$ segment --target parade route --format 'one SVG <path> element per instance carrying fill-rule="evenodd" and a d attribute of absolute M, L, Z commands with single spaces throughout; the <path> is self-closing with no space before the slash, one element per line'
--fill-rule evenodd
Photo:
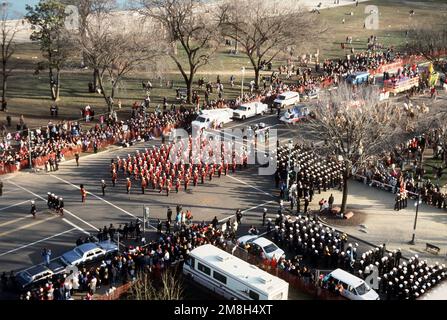
<path fill-rule="evenodd" d="M 116 226 L 142 218 L 144 205 L 150 208 L 150 228 L 146 230 L 148 238 L 155 229 L 157 219 L 165 220 L 168 206 L 175 211 L 176 204 L 181 204 L 184 209 L 191 209 L 195 222 L 210 221 L 216 216 L 221 222 L 233 218 L 237 208 L 244 211 L 243 225 L 259 225 L 262 218 L 263 207 L 268 208 L 269 216 L 274 217 L 277 209 L 277 200 L 274 195 L 272 176 L 258 176 L 256 167 L 238 170 L 235 175 L 216 177 L 210 182 L 207 177 L 204 185 L 190 186 L 186 193 L 182 187 L 177 195 L 174 190 L 167 198 L 165 193 L 160 194 L 150 188 L 143 196 L 138 185 L 132 186 L 131 195 L 126 194 L 123 176 L 119 177 L 117 185 L 114 189 L 110 180 L 110 159 L 114 159 L 118 156 L 123 157 L 159 144 L 161 141 L 154 140 L 125 148 L 112 148 L 108 151 L 82 157 L 78 168 L 74 160 L 61 163 L 58 171 L 46 173 L 42 170 L 35 172 L 20 172 L 3 179 L 5 186 L 0 208 L 0 271 L 19 270 L 41 262 L 40 252 L 45 247 L 50 247 L 55 257 L 73 248 L 78 237 L 90 234 L 95 235 L 97 230 L 112 224 Z M 46 203 L 47 191 L 64 198 L 65 206 L 64 215 L 60 216 L 49 212 Z M 251 124 L 263 122 L 269 125 L 278 125 L 276 115 L 268 115 L 252 119 L 248 122 L 232 122 L 231 128 L 241 128 Z M 38 211 L 36 221 L 33 220 L 29 210 L 31 200 L 35 200 Z M 79 187 L 83 183 L 88 193 L 86 203 L 82 203 Z M 107 185 L 105 197 L 101 194 L 100 179 L 105 179 Z M 14 239 L 6 238 L 14 235 Z"/>
<path fill-rule="evenodd" d="M 54 257 L 74 247 L 77 237 L 91 234 L 96 236 L 96 231 L 112 224 L 116 226 L 142 218 L 144 205 L 150 207 L 150 228 L 146 230 L 148 238 L 153 233 L 158 219 L 165 220 L 168 206 L 174 211 L 177 203 L 192 211 L 194 222 L 209 222 L 216 216 L 220 223 L 234 218 L 236 209 L 241 209 L 244 216 L 242 230 L 247 230 L 249 225 L 261 226 L 263 208 L 268 208 L 268 217 L 274 218 L 278 207 L 277 191 L 275 190 L 272 176 L 259 176 L 257 167 L 237 170 L 235 175 L 216 177 L 210 182 L 207 177 L 204 185 L 191 186 L 186 193 L 182 187 L 178 194 L 172 191 L 168 198 L 164 192 L 160 194 L 150 188 L 142 195 L 138 185 L 132 187 L 130 195 L 126 194 L 123 176 L 119 177 L 117 186 L 113 188 L 110 179 L 110 161 L 118 156 L 122 157 L 161 144 L 157 139 L 125 148 L 112 147 L 107 151 L 81 158 L 79 168 L 73 159 L 60 164 L 58 171 L 47 173 L 40 171 L 36 173 L 21 172 L 4 179 L 5 187 L 0 210 L 0 257 L 1 271 L 18 270 L 41 262 L 40 252 L 45 245 L 51 247 Z M 393 195 L 352 181 L 350 203 L 357 203 L 349 207 L 361 209 L 366 215 L 367 234 L 358 226 L 334 226 L 338 229 L 377 245 L 385 243 L 389 249 L 402 248 L 405 256 L 417 253 L 427 259 L 434 258 L 424 251 L 425 241 L 430 241 L 441 246 L 444 253 L 447 245 L 443 236 L 434 239 L 431 235 L 432 228 L 439 229 L 436 235 L 447 234 L 446 224 L 436 223 L 446 215 L 434 208 L 422 208 L 417 234 L 418 243 L 415 247 L 404 244 L 411 236 L 412 224 L 414 213 L 411 206 L 396 215 L 392 210 Z M 290 139 L 297 141 L 298 137 L 307 134 L 301 130 L 299 125 L 291 126 L 280 124 L 275 115 L 268 114 L 254 118 L 246 122 L 232 122 L 226 128 L 239 129 L 262 122 L 268 126 L 278 130 L 278 137 L 282 143 Z M 65 206 L 65 214 L 61 217 L 53 215 L 45 219 L 47 191 L 64 198 Z M 319 199 L 328 197 L 333 192 L 337 203 L 341 198 L 339 191 L 332 190 L 316 196 L 311 207 L 317 209 Z M 31 200 L 35 200 L 38 208 L 37 220 L 33 222 L 29 210 Z M 80 184 L 84 184 L 87 191 L 87 203 L 81 203 Z M 100 179 L 105 179 L 107 185 L 105 197 L 101 194 Z M 387 229 L 399 226 L 399 232 L 391 232 Z M 14 234 L 14 239 L 5 239 Z M 318 145 L 321 141 L 313 141 Z"/>

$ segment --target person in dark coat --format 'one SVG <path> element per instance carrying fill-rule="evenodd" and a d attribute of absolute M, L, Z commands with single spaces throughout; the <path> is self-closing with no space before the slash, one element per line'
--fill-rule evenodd
<path fill-rule="evenodd" d="M 217 229 L 218 225 L 218 220 L 216 215 L 212 221 L 212 225 L 213 229 Z"/>
<path fill-rule="evenodd" d="M 35 201 L 31 201 L 31 208 L 30 212 L 35 220 L 36 217 L 37 210 L 36 208 Z"/>

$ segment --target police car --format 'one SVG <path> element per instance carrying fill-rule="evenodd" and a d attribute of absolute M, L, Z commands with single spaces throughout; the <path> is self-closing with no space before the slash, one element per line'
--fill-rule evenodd
<path fill-rule="evenodd" d="M 238 239 L 239 246 L 243 247 L 248 243 L 251 247 L 251 251 L 259 253 L 262 252 L 265 257 L 270 260 L 274 257 L 278 260 L 282 257 L 285 256 L 285 252 L 281 249 L 274 243 L 266 238 L 255 235 L 246 235 Z"/>
<path fill-rule="evenodd" d="M 112 254 L 118 251 L 118 246 L 112 242 L 104 241 L 105 242 L 93 243 L 91 242 L 80 245 L 62 255 L 62 260 L 69 266 L 73 266 L 89 262 L 91 262 L 104 257 Z"/>
<path fill-rule="evenodd" d="M 282 116 L 281 115 L 280 121 L 285 123 L 288 124 L 294 124 L 300 122 L 305 121 L 311 116 L 311 112 L 307 106 L 300 104 L 302 105 L 297 105 L 290 109 L 286 110 Z"/>
<path fill-rule="evenodd" d="M 26 270 L 20 272 L 16 274 L 15 278 L 20 289 L 24 289 L 32 285 L 38 284 L 52 277 L 54 273 L 51 269 L 43 265 L 38 265 L 33 267 Z"/>

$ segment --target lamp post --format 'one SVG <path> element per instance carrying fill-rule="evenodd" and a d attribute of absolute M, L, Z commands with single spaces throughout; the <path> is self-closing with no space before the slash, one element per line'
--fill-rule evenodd
<path fill-rule="evenodd" d="M 419 206 L 422 202 L 420 198 L 421 198 L 421 196 L 419 192 L 417 199 L 416 204 L 415 202 L 416 212 L 415 217 L 413 230 L 412 239 L 409 243 L 411 245 L 415 245 L 415 237 L 417 222 Z"/>
<path fill-rule="evenodd" d="M 245 71 L 245 67 L 242 67 L 241 70 L 242 75 L 241 88 L 241 100 L 243 99 L 244 91 L 244 79 Z"/>

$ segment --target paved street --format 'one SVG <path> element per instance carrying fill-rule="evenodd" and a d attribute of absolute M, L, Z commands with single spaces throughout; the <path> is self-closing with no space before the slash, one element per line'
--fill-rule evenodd
<path fill-rule="evenodd" d="M 253 167 L 237 171 L 235 175 L 206 180 L 205 185 L 191 188 L 186 193 L 182 190 L 177 194 L 173 193 L 169 196 L 150 190 L 143 196 L 138 186 L 134 186 L 130 196 L 126 194 L 123 176 L 114 189 L 111 185 L 109 171 L 110 159 L 124 156 L 148 148 L 161 141 L 152 141 L 125 149 L 114 147 L 108 151 L 80 158 L 80 168 L 72 160 L 61 164 L 59 171 L 51 173 L 41 171 L 37 173 L 24 172 L 4 177 L 4 194 L 0 202 L 0 271 L 18 270 L 41 262 L 40 251 L 45 247 L 52 248 L 54 258 L 72 248 L 77 238 L 91 233 L 96 234 L 97 229 L 111 224 L 118 225 L 143 216 L 143 206 L 150 206 L 151 225 L 156 225 L 156 219 L 165 219 L 168 205 L 174 210 L 177 204 L 182 204 L 184 209 L 190 209 L 196 222 L 211 221 L 215 215 L 221 222 L 233 216 L 237 208 L 245 210 L 242 231 L 252 224 L 259 224 L 263 207 L 268 208 L 269 216 L 274 217 L 277 209 L 277 195 L 273 189 L 273 179 L 269 176 L 259 176 L 257 167 Z M 434 208 L 422 206 L 418 223 L 417 245 L 409 247 L 406 243 L 411 237 L 412 224 L 414 217 L 414 209 L 411 204 L 407 209 L 397 213 L 393 212 L 392 207 L 394 195 L 368 187 L 353 181 L 350 186 L 350 198 L 351 208 L 361 210 L 366 216 L 367 233 L 357 225 L 353 226 L 336 226 L 346 232 L 375 244 L 386 243 L 390 249 L 402 248 L 407 256 L 416 253 L 427 258 L 433 257 L 423 251 L 426 241 L 441 246 L 444 257 L 447 243 L 446 213 Z M 226 127 L 237 129 L 262 122 L 278 131 L 278 136 L 282 143 L 292 138 L 296 143 L 305 132 L 301 132 L 300 126 L 286 126 L 279 123 L 275 115 L 269 114 L 242 122 L 232 122 Z M 46 209 L 46 195 L 48 191 L 64 198 L 66 212 L 63 218 L 58 216 Z M 29 213 L 31 200 L 35 200 L 38 208 L 37 219 L 33 220 Z M 83 183 L 89 193 L 86 203 L 82 204 L 79 187 Z M 101 195 L 100 180 L 105 179 L 108 186 L 105 197 Z M 320 195 L 316 195 L 313 205 L 316 209 Z M 335 191 L 336 202 L 341 200 L 341 195 Z M 156 228 L 152 227 L 146 236 L 150 237 Z M 321 197 L 328 198 L 329 192 Z"/>
<path fill-rule="evenodd" d="M 143 215 L 143 206 L 150 206 L 151 225 L 156 225 L 156 219 L 165 219 L 168 205 L 174 210 L 177 204 L 181 204 L 184 209 L 191 209 L 195 222 L 210 221 L 216 216 L 223 221 L 234 214 L 237 209 L 245 210 L 245 225 L 258 223 L 264 207 L 268 208 L 271 215 L 275 214 L 277 209 L 276 198 L 271 195 L 273 191 L 272 177 L 266 176 L 257 176 L 257 168 L 242 169 L 234 175 L 206 180 L 204 186 L 192 187 L 186 192 L 182 190 L 176 195 L 174 191 L 170 196 L 149 190 L 146 195 L 142 195 L 139 186 L 134 186 L 130 196 L 126 194 L 124 181 L 121 175 L 116 187 L 112 189 L 109 170 L 110 159 L 124 156 L 160 143 L 160 141 L 153 141 L 124 149 L 118 148 L 81 158 L 79 168 L 73 160 L 60 164 L 60 171 L 49 173 L 41 171 L 37 173 L 23 172 L 8 176 L 3 179 L 5 185 L 4 194 L 0 202 L 0 271 L 18 270 L 41 262 L 40 251 L 45 247 L 52 248 L 54 258 L 72 248 L 78 237 L 96 233 L 98 228 L 132 221 Z M 64 198 L 66 213 L 60 218 L 46 208 L 46 195 L 48 191 Z M 264 122 L 273 125 L 278 123 L 275 116 L 267 115 L 242 123 L 231 123 L 229 127 L 239 127 L 260 122 Z M 29 213 L 31 200 L 35 200 L 38 210 L 38 217 L 34 220 Z M 82 203 L 79 188 L 82 183 L 89 193 L 86 203 Z M 105 198 L 101 195 L 100 180 L 105 179 L 108 185 Z M 147 232 L 154 232 L 154 227 Z"/>

